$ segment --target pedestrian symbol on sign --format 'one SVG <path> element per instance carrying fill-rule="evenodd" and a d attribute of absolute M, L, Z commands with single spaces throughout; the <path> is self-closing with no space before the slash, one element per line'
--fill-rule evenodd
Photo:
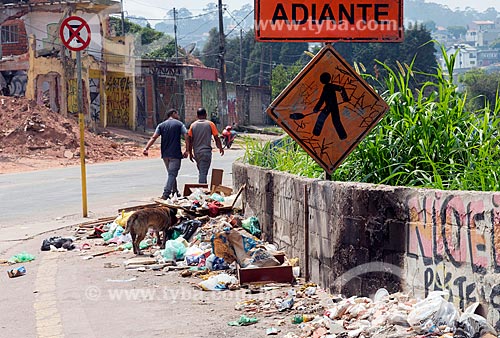
<path fill-rule="evenodd" d="M 387 105 L 379 96 L 334 50 L 330 44 L 322 49 L 271 104 L 266 111 L 302 148 L 322 166 L 326 172 L 331 174 L 354 148 L 360 142 L 382 117 L 388 109 Z"/>

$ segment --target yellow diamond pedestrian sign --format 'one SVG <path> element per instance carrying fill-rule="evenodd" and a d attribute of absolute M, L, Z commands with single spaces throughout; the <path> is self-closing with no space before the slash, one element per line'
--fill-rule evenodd
<path fill-rule="evenodd" d="M 270 105 L 267 110 L 268 115 L 290 135 L 327 173 L 331 174 L 379 121 L 388 109 L 387 105 L 383 100 L 363 78 L 339 55 L 335 51 L 331 45 L 327 45 L 320 51 Z"/>

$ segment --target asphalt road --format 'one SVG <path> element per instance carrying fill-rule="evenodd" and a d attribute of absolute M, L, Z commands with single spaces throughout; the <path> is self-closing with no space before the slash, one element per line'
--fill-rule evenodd
<path fill-rule="evenodd" d="M 80 166 L 0 175 L 0 251 L 5 248 L 5 243 L 21 240 L 48 231 L 100 217 L 117 215 L 117 210 L 124 207 L 152 202 L 153 198 L 161 196 L 166 177 L 166 173 L 162 160 L 156 157 L 150 159 L 86 165 L 88 218 L 83 218 L 82 194 Z M 224 169 L 223 185 L 232 186 L 232 163 L 244 153 L 240 148 L 227 150 L 222 158 L 216 151 L 213 155 L 212 168 Z M 181 192 L 185 183 L 197 183 L 197 170 L 195 164 L 186 159 L 182 163 L 178 179 L 178 184 Z"/>

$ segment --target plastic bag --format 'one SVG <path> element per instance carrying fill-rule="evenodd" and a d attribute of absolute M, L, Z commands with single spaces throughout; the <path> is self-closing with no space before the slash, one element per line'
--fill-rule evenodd
<path fill-rule="evenodd" d="M 186 264 L 190 266 L 198 265 L 202 262 L 201 261 L 205 262 L 205 257 L 204 252 L 197 246 L 195 245 L 191 247 L 188 247 L 185 253 L 185 258 Z"/>
<path fill-rule="evenodd" d="M 217 193 L 213 193 L 209 198 L 215 201 L 217 201 L 223 203 L 225 199 L 224 198 L 224 197 Z"/>
<path fill-rule="evenodd" d="M 42 242 L 41 251 L 48 251 L 50 250 L 50 246 L 53 246 L 58 249 L 63 248 L 69 250 L 73 250 L 75 247 L 73 243 L 73 239 L 69 238 L 57 237 L 51 237 L 47 239 L 46 239 Z"/>
<path fill-rule="evenodd" d="M 176 239 L 181 236 L 187 240 L 188 242 L 191 238 L 201 226 L 202 222 L 198 220 L 187 220 L 167 230 L 167 238 L 174 239 Z"/>
<path fill-rule="evenodd" d="M 259 222 L 257 217 L 253 216 L 249 218 L 242 221 L 242 227 L 250 233 L 255 236 L 259 238 L 260 238 L 261 234 L 261 231 Z"/>
<path fill-rule="evenodd" d="M 217 275 L 213 276 L 202 282 L 198 284 L 203 290 L 208 291 L 218 291 L 225 290 L 227 289 L 229 284 L 237 284 L 238 282 L 237 278 L 234 277 L 225 273 L 222 273 Z"/>
<path fill-rule="evenodd" d="M 447 292 L 435 291 L 429 293 L 429 295 L 423 300 L 414 305 L 413 309 L 409 314 L 407 320 L 408 322 L 416 332 L 426 333 L 439 332 L 439 326 L 444 325 L 450 327 L 454 327 L 455 323 L 458 318 L 458 313 L 453 304 L 445 300 L 442 296 L 447 295 Z"/>
<path fill-rule="evenodd" d="M 213 254 L 211 254 L 206 260 L 206 267 L 211 270 L 215 271 L 216 270 L 224 270 L 229 269 L 229 265 L 225 262 L 223 258 L 218 257 Z"/>
<path fill-rule="evenodd" d="M 496 337 L 496 330 L 487 322 L 486 318 L 474 313 L 479 303 L 474 303 L 465 310 L 458 321 L 456 326 L 456 330 L 453 337 L 460 338 L 469 338 L 482 337 L 489 333 Z"/>
<path fill-rule="evenodd" d="M 186 247 L 182 242 L 175 240 L 168 240 L 165 245 L 165 249 L 163 251 L 163 257 L 167 260 L 180 260 L 184 259 L 184 256 L 186 252 Z"/>
<path fill-rule="evenodd" d="M 241 315 L 238 321 L 234 321 L 228 322 L 228 325 L 231 326 L 245 326 L 253 324 L 258 322 L 258 318 L 246 317 L 245 315 Z"/>
<path fill-rule="evenodd" d="M 11 257 L 8 261 L 10 263 L 16 263 L 27 262 L 31 261 L 35 259 L 35 256 L 30 254 L 26 252 L 21 252 L 23 253 L 20 253 Z"/>
<path fill-rule="evenodd" d="M 126 224 L 128 220 L 128 218 L 136 211 L 125 212 L 122 210 L 121 214 L 116 218 L 115 218 L 114 222 L 124 228 L 126 228 Z"/>

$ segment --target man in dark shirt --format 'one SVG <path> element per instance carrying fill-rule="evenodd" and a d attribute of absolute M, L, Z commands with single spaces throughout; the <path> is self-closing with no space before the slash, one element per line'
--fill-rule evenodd
<path fill-rule="evenodd" d="M 163 159 L 167 172 L 167 180 L 163 190 L 162 199 L 168 199 L 172 193 L 180 196 L 177 187 L 177 176 L 180 169 L 182 158 L 186 158 L 188 154 L 187 149 L 183 154 L 181 150 L 181 136 L 188 134 L 184 124 L 179 121 L 179 113 L 174 109 L 170 109 L 167 114 L 167 119 L 158 125 L 153 135 L 148 142 L 143 151 L 144 156 L 148 156 L 148 149 L 153 145 L 157 138 L 161 136 L 161 158 Z"/>

